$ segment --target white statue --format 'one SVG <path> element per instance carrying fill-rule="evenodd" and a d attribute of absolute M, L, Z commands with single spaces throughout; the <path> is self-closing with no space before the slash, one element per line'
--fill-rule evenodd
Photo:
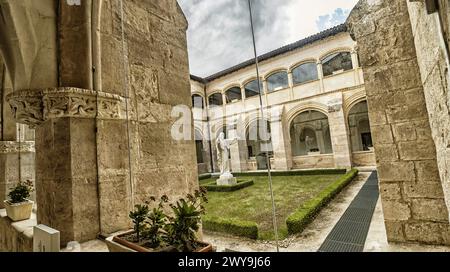
<path fill-rule="evenodd" d="M 229 157 L 231 145 L 235 144 L 238 140 L 238 138 L 230 139 L 225 139 L 225 133 L 221 132 L 218 137 L 216 141 L 216 147 L 218 155 L 218 162 L 220 169 L 220 171 L 221 175 L 226 174 L 231 172 L 230 167 L 230 161 Z"/>
<path fill-rule="evenodd" d="M 218 155 L 218 164 L 220 168 L 220 177 L 217 181 L 217 185 L 232 185 L 237 183 L 236 178 L 235 179 L 231 173 L 230 164 L 230 151 L 231 145 L 235 144 L 239 140 L 237 137 L 233 139 L 225 139 L 225 135 L 222 131 L 216 140 L 216 147 Z"/>

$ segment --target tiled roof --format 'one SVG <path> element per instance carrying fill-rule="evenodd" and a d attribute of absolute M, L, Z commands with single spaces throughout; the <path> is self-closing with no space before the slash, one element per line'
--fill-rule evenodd
<path fill-rule="evenodd" d="M 298 49 L 315 42 L 338 34 L 347 31 L 347 27 L 344 23 L 334 27 L 323 31 L 288 45 L 284 46 L 262 55 L 258 57 L 258 61 L 261 62 L 269 59 L 289 52 Z M 197 76 L 191 75 L 191 79 L 202 83 L 206 83 L 227 75 L 249 66 L 255 64 L 255 59 L 251 59 L 234 66 L 214 74 L 205 78 L 202 78 Z"/>

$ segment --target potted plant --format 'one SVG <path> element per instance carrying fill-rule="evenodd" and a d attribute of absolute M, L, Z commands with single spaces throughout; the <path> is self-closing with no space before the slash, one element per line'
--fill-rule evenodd
<path fill-rule="evenodd" d="M 7 215 L 11 220 L 15 222 L 29 219 L 31 217 L 32 209 L 34 202 L 28 199 L 33 191 L 33 186 L 32 181 L 28 180 L 25 182 L 20 182 L 12 189 L 8 195 L 9 199 L 4 201 L 5 206 Z"/>
<path fill-rule="evenodd" d="M 212 246 L 204 242 L 198 241 L 197 236 L 201 222 L 201 216 L 205 211 L 202 202 L 207 202 L 206 196 L 206 191 L 203 189 L 192 194 L 188 194 L 186 198 L 181 198 L 174 204 L 169 205 L 172 212 L 170 216 L 165 213 L 165 206 L 169 201 L 168 196 L 162 196 L 157 206 L 152 209 L 148 208 L 151 202 L 156 202 L 155 198 L 151 197 L 149 202 L 144 205 L 136 205 L 134 211 L 130 212 L 129 217 L 133 221 L 134 229 L 124 233 L 107 239 L 107 243 L 109 250 L 114 252 L 121 251 L 154 252 L 208 252 L 212 251 Z"/>

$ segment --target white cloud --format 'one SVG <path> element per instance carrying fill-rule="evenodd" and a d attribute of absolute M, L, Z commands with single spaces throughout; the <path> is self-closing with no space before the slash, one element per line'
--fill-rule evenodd
<path fill-rule="evenodd" d="M 253 57 L 247 4 L 247 0 L 178 0 L 184 11 L 189 21 L 189 28 L 188 37 L 191 73 L 201 76 L 206 76 L 239 63 Z M 358 0 L 253 0 L 257 45 L 259 54 L 269 51 L 319 32 L 325 27 L 330 27 L 345 20 L 345 17 Z M 343 10 L 343 15 L 335 11 L 339 8 Z"/>

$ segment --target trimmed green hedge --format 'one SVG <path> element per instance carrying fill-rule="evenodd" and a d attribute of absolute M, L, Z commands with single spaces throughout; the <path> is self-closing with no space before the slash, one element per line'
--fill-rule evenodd
<path fill-rule="evenodd" d="M 203 174 L 199 175 L 198 179 L 201 180 L 203 180 L 211 178 L 213 176 L 209 173 L 205 174 Z"/>
<path fill-rule="evenodd" d="M 328 175 L 345 174 L 347 170 L 343 169 L 319 169 L 315 170 L 307 170 L 285 171 L 273 171 L 271 172 L 272 176 L 291 176 L 312 175 Z M 232 174 L 236 177 L 257 176 L 267 176 L 267 172 L 245 172 L 241 173 L 234 173 Z"/>
<path fill-rule="evenodd" d="M 209 231 L 225 233 L 229 234 L 248 238 L 253 239 L 258 239 L 258 225 L 254 222 L 246 221 L 242 221 L 234 219 L 228 219 L 213 217 L 204 216 L 202 219 L 203 228 Z"/>
<path fill-rule="evenodd" d="M 353 169 L 342 177 L 336 181 L 331 184 L 317 196 L 309 201 L 305 203 L 301 206 L 293 213 L 286 219 L 287 228 L 289 234 L 301 233 L 305 228 L 314 218 L 324 206 L 330 202 L 343 188 L 351 182 L 358 173 L 359 170 Z"/>
<path fill-rule="evenodd" d="M 235 185 L 223 186 L 216 185 L 216 182 L 208 183 L 209 184 L 200 185 L 203 187 L 208 191 L 213 192 L 230 192 L 235 191 L 254 185 L 254 181 L 252 180 L 249 180 L 245 181 L 237 181 L 239 182 Z"/>

